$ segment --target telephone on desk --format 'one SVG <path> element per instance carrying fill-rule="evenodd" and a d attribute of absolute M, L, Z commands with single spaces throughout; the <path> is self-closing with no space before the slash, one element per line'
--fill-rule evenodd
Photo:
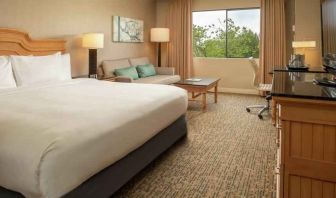
<path fill-rule="evenodd" d="M 314 82 L 318 85 L 326 86 L 331 87 L 336 87 L 336 54 L 328 54 L 324 57 L 323 61 L 323 65 L 325 70 L 329 73 L 333 75 L 334 76 L 330 79 L 326 78 L 318 79 L 314 79 Z"/>
<path fill-rule="evenodd" d="M 324 57 L 323 62 L 324 68 L 329 72 L 335 75 L 336 75 L 336 54 L 328 54 Z"/>

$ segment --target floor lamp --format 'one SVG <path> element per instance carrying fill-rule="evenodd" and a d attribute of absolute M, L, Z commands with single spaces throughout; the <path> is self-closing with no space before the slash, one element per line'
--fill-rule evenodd
<path fill-rule="evenodd" d="M 169 42 L 169 35 L 170 33 L 168 28 L 152 28 L 151 31 L 151 42 L 159 43 L 158 44 L 158 67 L 161 67 L 161 43 L 164 43 Z"/>
<path fill-rule="evenodd" d="M 89 78 L 97 78 L 97 49 L 103 48 L 104 46 L 104 34 L 100 33 L 88 33 L 83 36 L 83 44 L 82 42 L 83 47 L 88 48 L 89 50 Z"/>

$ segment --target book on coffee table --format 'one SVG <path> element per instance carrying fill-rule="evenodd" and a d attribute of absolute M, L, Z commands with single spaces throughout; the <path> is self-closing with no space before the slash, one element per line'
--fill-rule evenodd
<path fill-rule="evenodd" d="M 197 78 L 188 78 L 190 79 L 186 79 L 186 81 L 197 82 L 199 82 L 203 79 Z"/>

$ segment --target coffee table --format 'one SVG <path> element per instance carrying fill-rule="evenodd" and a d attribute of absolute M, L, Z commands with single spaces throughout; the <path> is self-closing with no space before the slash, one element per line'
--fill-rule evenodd
<path fill-rule="evenodd" d="M 207 93 L 215 93 L 214 94 L 214 102 L 217 103 L 218 91 L 218 83 L 221 79 L 219 78 L 200 77 L 201 81 L 196 82 L 187 80 L 182 80 L 174 84 L 176 86 L 182 88 L 186 90 L 192 94 L 191 99 L 188 100 L 195 101 L 196 97 L 202 96 L 202 106 L 203 110 L 206 110 L 207 106 Z M 209 90 L 214 89 L 214 91 L 212 92 Z M 197 78 L 196 76 L 194 79 Z"/>

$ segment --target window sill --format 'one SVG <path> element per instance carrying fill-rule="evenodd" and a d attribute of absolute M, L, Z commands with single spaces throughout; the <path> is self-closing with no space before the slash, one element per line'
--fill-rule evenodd
<path fill-rule="evenodd" d="M 193 59 L 205 59 L 220 60 L 247 60 L 250 58 L 224 58 L 210 57 L 193 57 Z M 260 58 L 253 58 L 258 60 Z"/>

